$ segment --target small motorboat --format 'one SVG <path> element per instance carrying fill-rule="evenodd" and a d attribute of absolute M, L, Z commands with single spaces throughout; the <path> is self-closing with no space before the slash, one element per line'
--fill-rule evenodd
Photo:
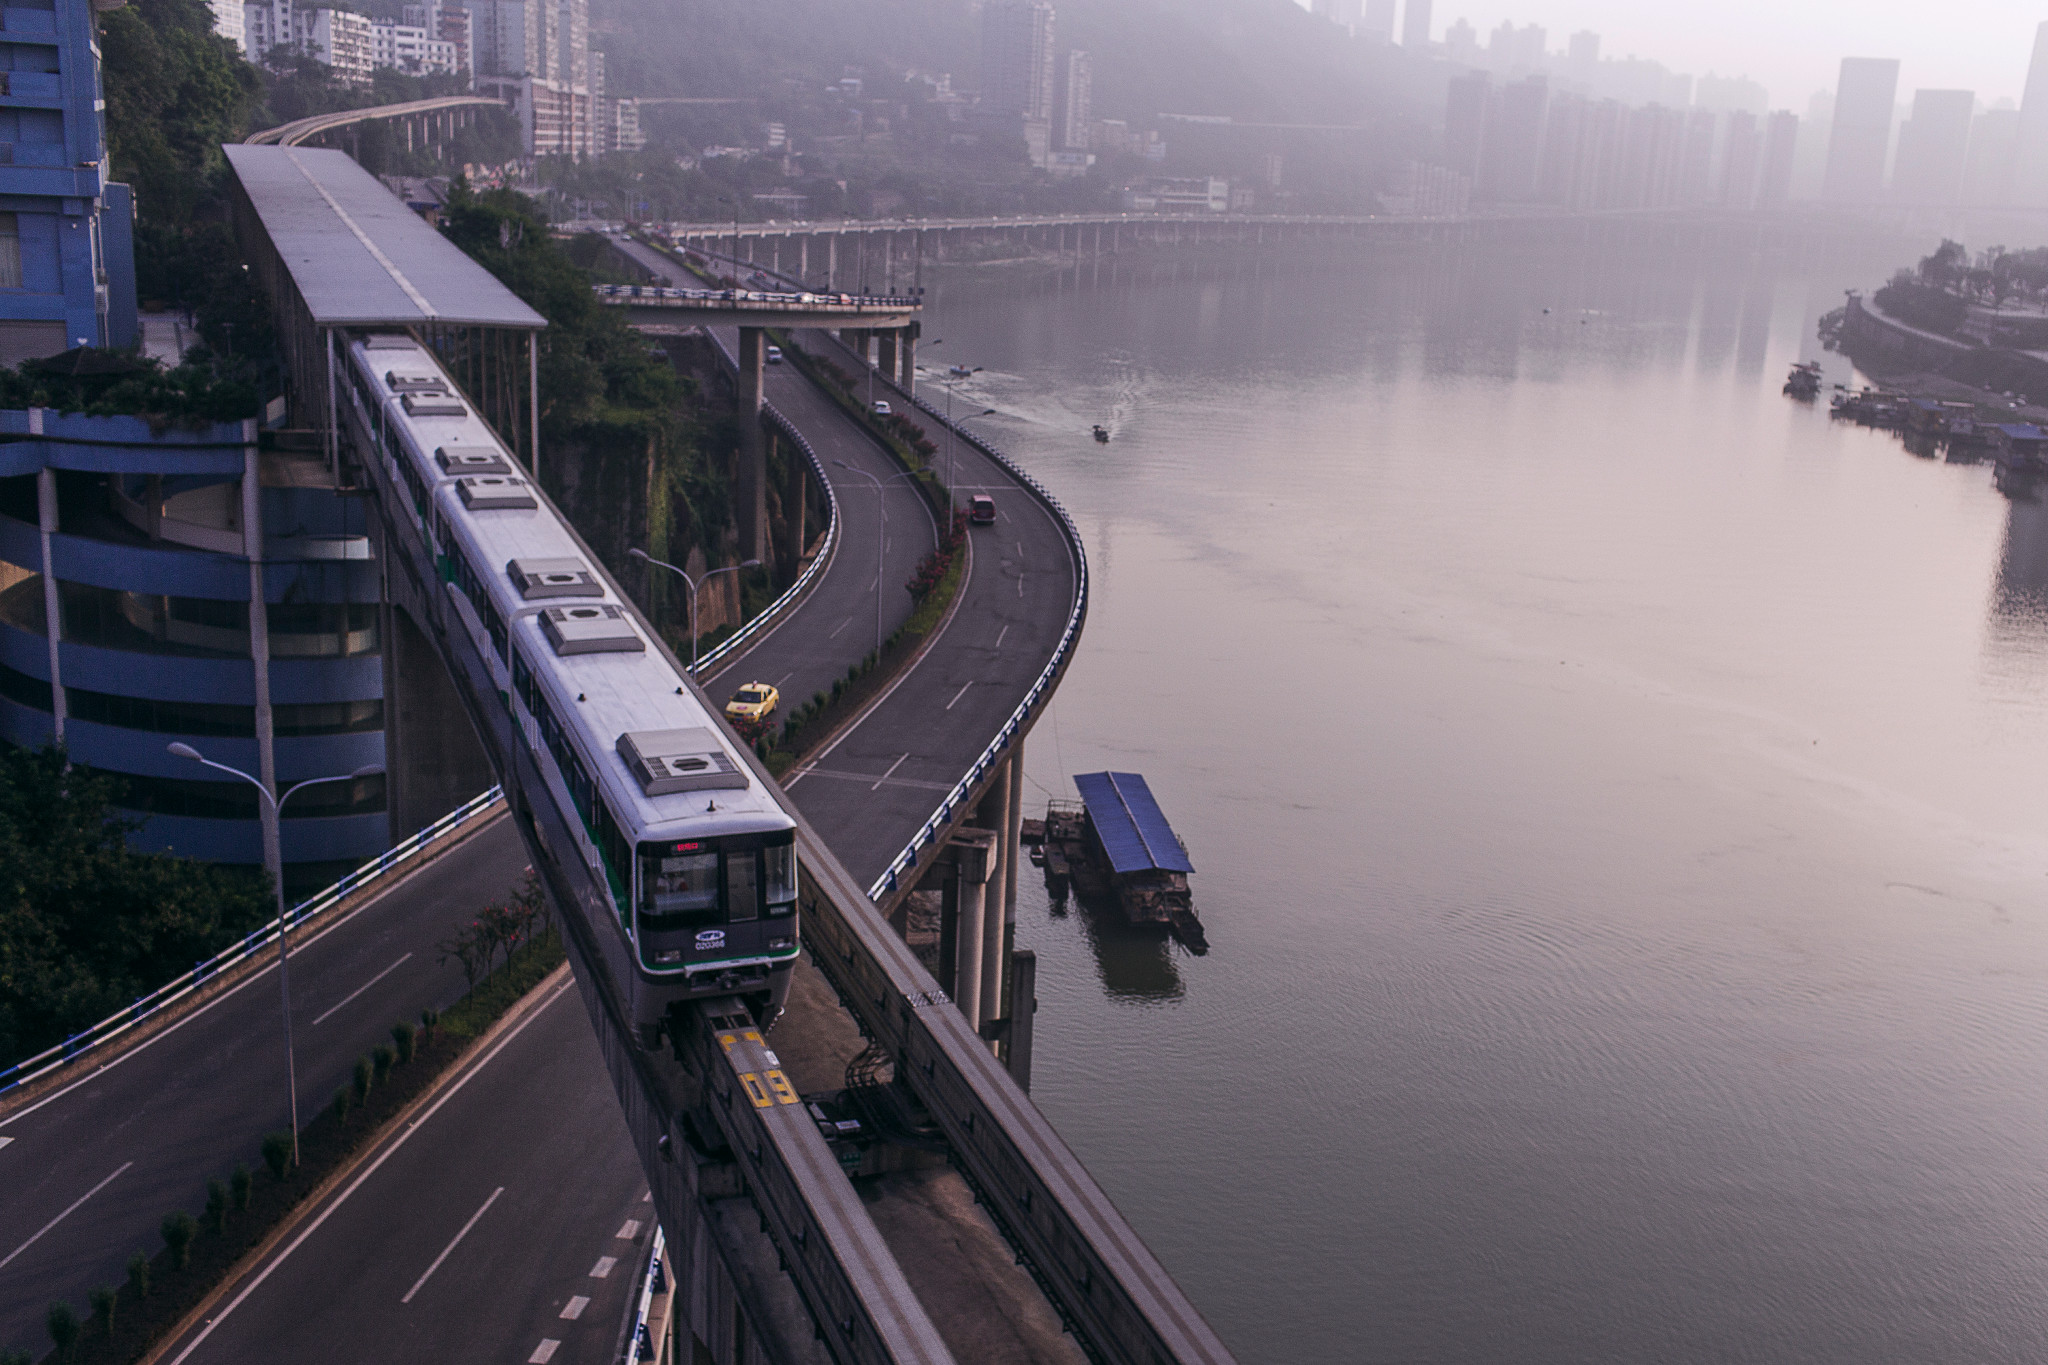
<path fill-rule="evenodd" d="M 965 378 L 970 376 L 975 372 L 974 368 L 961 364 L 956 364 L 949 367 L 948 372 L 954 378 Z"/>
<path fill-rule="evenodd" d="M 1110 434 L 1107 428 L 1100 424 L 1095 424 L 1092 430 L 1094 440 L 1099 443 L 1108 443 L 1110 439 Z"/>

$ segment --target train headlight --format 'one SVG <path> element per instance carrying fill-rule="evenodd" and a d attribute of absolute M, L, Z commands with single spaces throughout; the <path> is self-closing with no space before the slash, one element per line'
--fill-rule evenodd
<path fill-rule="evenodd" d="M 767 949 L 771 952 L 789 951 L 796 946 L 796 939 L 792 936 L 770 937 L 767 943 Z"/>
<path fill-rule="evenodd" d="M 654 951 L 651 955 L 651 962 L 656 965 L 673 965 L 682 962 L 684 958 L 684 952 L 679 949 L 664 949 Z"/>

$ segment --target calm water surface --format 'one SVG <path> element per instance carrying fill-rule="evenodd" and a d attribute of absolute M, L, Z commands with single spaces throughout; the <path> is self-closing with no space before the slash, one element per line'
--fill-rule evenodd
<path fill-rule="evenodd" d="M 1199 960 L 1025 895 L 1018 939 L 1041 954 L 1036 1098 L 1244 1361 L 2025 1361 L 2048 1353 L 2048 508 L 2000 496 L 1987 468 L 1929 460 L 1779 396 L 1779 381 L 1843 286 L 1880 280 L 1899 256 L 1630 260 L 1553 250 L 1332 257 L 1319 272 L 1088 283 L 988 272 L 938 282 L 927 362 L 985 365 L 957 399 L 1076 509 L 1097 579 L 1080 659 L 1030 743 L 1028 794 L 1071 793 L 1067 774 L 1109 766 L 1145 772 L 1192 851 L 1213 953 Z"/>

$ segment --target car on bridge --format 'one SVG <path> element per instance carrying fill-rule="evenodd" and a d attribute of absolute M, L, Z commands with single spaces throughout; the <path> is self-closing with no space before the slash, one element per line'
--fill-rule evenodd
<path fill-rule="evenodd" d="M 891 416 L 893 411 L 889 402 L 885 400 L 875 400 L 873 404 L 873 413 L 878 416 Z"/>
<path fill-rule="evenodd" d="M 760 682 L 750 682 L 737 690 L 724 708 L 726 716 L 735 721 L 765 721 L 779 704 L 779 691 L 774 685 Z"/>

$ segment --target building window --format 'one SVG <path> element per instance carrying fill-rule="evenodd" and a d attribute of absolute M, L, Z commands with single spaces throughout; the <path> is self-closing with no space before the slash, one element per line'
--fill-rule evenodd
<path fill-rule="evenodd" d="M 0 288 L 19 288 L 23 287 L 22 266 L 18 220 L 14 212 L 0 213 Z"/>

